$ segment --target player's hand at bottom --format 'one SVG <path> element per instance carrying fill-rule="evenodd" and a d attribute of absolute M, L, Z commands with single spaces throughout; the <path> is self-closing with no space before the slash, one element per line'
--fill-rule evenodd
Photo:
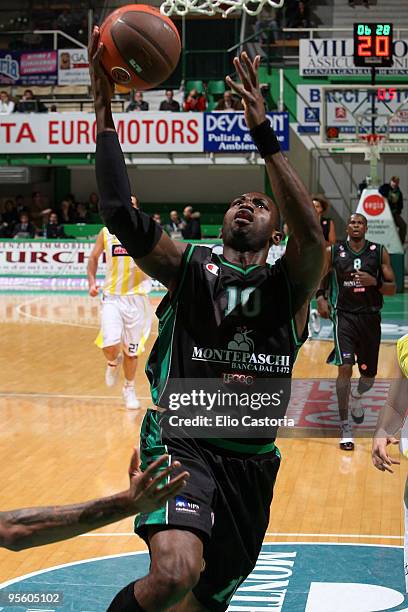
<path fill-rule="evenodd" d="M 130 483 L 129 492 L 130 500 L 134 507 L 134 512 L 151 512 L 161 507 L 170 499 L 179 493 L 186 486 L 186 481 L 189 477 L 189 473 L 185 470 L 170 480 L 172 472 L 181 468 L 180 462 L 176 461 L 172 462 L 168 467 L 164 468 L 169 459 L 169 455 L 163 455 L 153 463 L 143 472 L 140 469 L 140 460 L 138 451 L 135 450 L 131 460 L 129 471 Z"/>
<path fill-rule="evenodd" d="M 393 437 L 378 437 L 374 438 L 372 448 L 372 460 L 375 467 L 381 471 L 387 471 L 393 474 L 392 465 L 399 465 L 399 461 L 390 457 L 387 451 L 387 447 L 390 443 L 394 445 L 400 443 L 397 439 Z"/>
<path fill-rule="evenodd" d="M 95 284 L 89 286 L 89 295 L 92 297 L 97 297 L 99 292 L 99 286 Z"/>
<path fill-rule="evenodd" d="M 328 301 L 324 296 L 320 296 L 317 300 L 317 308 L 320 316 L 325 319 L 329 319 L 330 317 L 330 309 Z"/>

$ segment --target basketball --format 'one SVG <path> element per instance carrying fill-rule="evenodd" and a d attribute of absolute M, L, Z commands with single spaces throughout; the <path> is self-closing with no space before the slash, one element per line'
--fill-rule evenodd
<path fill-rule="evenodd" d="M 180 38 L 174 23 L 167 17 L 162 15 L 160 11 L 150 6 L 133 4 L 121 7 L 113 12 L 103 23 L 101 27 L 101 41 L 104 45 L 102 57 L 102 64 L 115 83 L 140 90 L 145 90 L 155 87 L 167 79 L 172 73 L 176 67 L 180 56 L 181 48 Z"/>

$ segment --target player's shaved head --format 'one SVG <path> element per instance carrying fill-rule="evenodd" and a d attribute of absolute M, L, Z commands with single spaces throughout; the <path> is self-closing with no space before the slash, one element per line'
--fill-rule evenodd
<path fill-rule="evenodd" d="M 359 213 L 354 213 L 350 215 L 350 216 L 347 223 L 349 224 L 354 220 L 358 218 L 358 219 L 362 220 L 366 227 L 367 225 L 368 227 L 368 222 L 366 217 L 363 214 Z"/>
<path fill-rule="evenodd" d="M 271 198 L 262 192 L 250 192 L 240 195 L 232 201 L 224 216 L 222 235 L 225 244 L 240 252 L 249 251 L 260 251 L 264 250 L 272 244 L 272 239 L 279 227 L 279 215 L 277 207 Z"/>

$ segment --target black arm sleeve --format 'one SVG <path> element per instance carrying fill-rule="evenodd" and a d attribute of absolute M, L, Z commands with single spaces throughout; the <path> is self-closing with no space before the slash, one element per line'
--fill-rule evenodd
<path fill-rule="evenodd" d="M 159 241 L 162 233 L 161 227 L 149 216 L 131 206 L 131 191 L 124 159 L 118 138 L 117 133 L 113 131 L 106 131 L 98 134 L 96 152 L 96 175 L 100 199 L 100 214 L 109 231 L 117 237 L 129 254 L 135 259 L 148 255 Z"/>

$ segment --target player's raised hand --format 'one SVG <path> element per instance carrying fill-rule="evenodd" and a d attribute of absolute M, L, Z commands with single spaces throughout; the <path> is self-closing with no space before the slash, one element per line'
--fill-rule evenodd
<path fill-rule="evenodd" d="M 392 437 L 376 437 L 373 439 L 372 450 L 372 460 L 375 467 L 381 471 L 387 471 L 393 474 L 393 470 L 391 469 L 392 465 L 399 465 L 400 462 L 390 457 L 387 451 L 387 446 L 390 444 L 398 444 L 399 442 L 396 438 Z"/>
<path fill-rule="evenodd" d="M 236 83 L 227 75 L 226 81 L 230 88 L 241 97 L 244 107 L 246 123 L 250 130 L 265 121 L 266 115 L 264 101 L 259 85 L 259 79 L 258 72 L 260 61 L 260 57 L 258 54 L 252 62 L 245 51 L 239 57 L 235 57 L 233 62 L 241 83 Z"/>
<path fill-rule="evenodd" d="M 109 104 L 114 93 L 114 84 L 105 71 L 101 63 L 101 58 L 103 51 L 103 45 L 100 40 L 100 30 L 98 26 L 94 26 L 89 40 L 88 49 L 89 71 L 90 71 L 91 85 L 94 97 L 95 105 L 104 105 Z"/>
<path fill-rule="evenodd" d="M 148 467 L 143 473 L 140 469 L 140 459 L 138 451 L 135 450 L 131 459 L 129 470 L 130 483 L 129 492 L 130 501 L 134 506 L 135 513 L 142 512 L 151 512 L 161 507 L 171 498 L 178 494 L 184 487 L 189 476 L 187 471 L 182 472 L 172 479 L 170 477 L 173 471 L 181 468 L 180 462 L 175 461 L 169 466 L 165 468 L 163 467 L 168 464 L 169 456 L 165 455 L 162 456 Z"/>

